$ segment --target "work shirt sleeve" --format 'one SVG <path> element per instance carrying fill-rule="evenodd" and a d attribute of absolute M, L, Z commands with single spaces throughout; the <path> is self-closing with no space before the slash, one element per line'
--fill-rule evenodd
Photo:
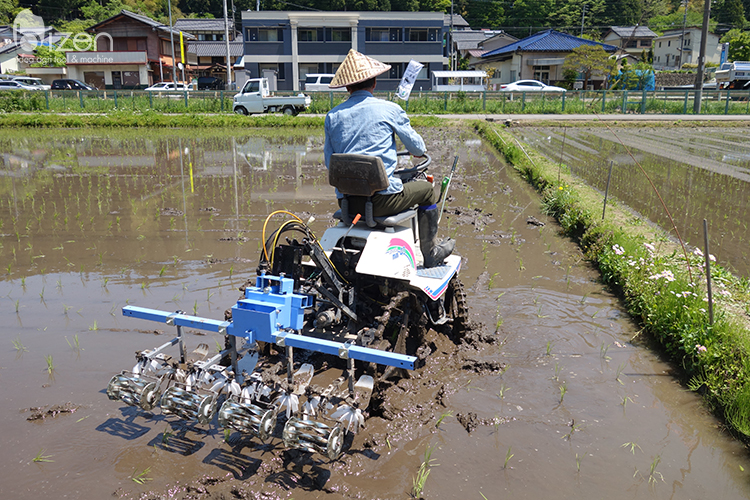
<path fill-rule="evenodd" d="M 410 121 L 406 113 L 398 106 L 394 105 L 397 109 L 392 126 L 395 133 L 401 140 L 408 151 L 415 156 L 421 156 L 425 154 L 426 148 L 423 138 L 411 127 Z"/>

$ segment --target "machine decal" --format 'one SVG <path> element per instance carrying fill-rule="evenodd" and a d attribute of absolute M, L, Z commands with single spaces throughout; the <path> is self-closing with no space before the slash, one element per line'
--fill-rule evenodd
<path fill-rule="evenodd" d="M 414 253 L 409 243 L 400 238 L 392 238 L 387 249 L 386 254 L 391 255 L 394 260 L 403 255 L 408 258 L 411 268 L 416 268 L 415 262 Z"/>
<path fill-rule="evenodd" d="M 453 275 L 452 273 L 448 273 L 445 279 L 441 282 L 439 286 L 434 289 L 429 286 L 424 286 L 423 290 L 432 300 L 436 300 L 442 296 L 446 289 Z M 459 261 L 459 263 L 455 274 L 458 274 L 461 266 Z"/>

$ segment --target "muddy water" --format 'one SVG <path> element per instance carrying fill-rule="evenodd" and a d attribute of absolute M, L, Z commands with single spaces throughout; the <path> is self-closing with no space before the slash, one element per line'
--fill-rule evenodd
<path fill-rule="evenodd" d="M 427 498 L 707 498 L 748 498 L 750 462 L 744 449 L 724 434 L 696 397 L 677 382 L 671 369 L 636 338 L 637 330 L 577 251 L 539 211 L 536 195 L 470 133 L 435 129 L 424 131 L 440 177 L 447 171 L 456 152 L 462 160 L 442 227 L 458 241 L 473 320 L 484 323 L 483 333 L 460 348 L 433 332 L 428 338 L 433 351 L 425 367 L 388 390 L 382 406 L 338 463 L 282 450 L 278 438 L 265 444 L 233 434 L 226 441 L 216 426 L 186 425 L 158 413 L 146 414 L 107 399 L 103 389 L 112 375 L 135 364 L 132 352 L 162 344 L 173 334 L 166 326 L 122 317 L 119 309 L 126 304 L 188 312 L 219 319 L 238 296 L 236 287 L 255 272 L 263 222 L 269 212 L 280 208 L 317 219 L 311 225 L 318 235 L 326 229 L 334 203 L 322 159 L 322 136 L 313 134 L 209 131 L 203 134 L 155 131 L 104 131 L 7 134 L 0 142 L 4 160 L 0 185 L 2 323 L 0 327 L 0 421 L 4 451 L 0 460 L 0 497 L 17 499 L 126 497 L 171 498 L 255 498 L 262 491 L 270 498 L 406 498 L 428 447 L 433 466 L 422 493 Z M 220 342 L 220 337 L 187 332 L 188 348 Z M 547 225 L 528 224 L 530 216 Z"/>
<path fill-rule="evenodd" d="M 554 161 L 566 164 L 573 173 L 604 193 L 610 162 L 614 162 L 609 194 L 637 211 L 646 218 L 666 228 L 671 228 L 671 223 L 657 195 L 636 163 L 640 164 L 655 185 L 674 219 L 680 234 L 690 244 L 704 247 L 703 218 L 708 219 L 710 247 L 721 263 L 742 276 L 750 276 L 750 261 L 748 247 L 750 240 L 748 191 L 750 187 L 750 130 L 746 128 L 679 128 L 659 127 L 613 128 L 525 129 L 518 132 L 519 139 L 528 141 Z"/>

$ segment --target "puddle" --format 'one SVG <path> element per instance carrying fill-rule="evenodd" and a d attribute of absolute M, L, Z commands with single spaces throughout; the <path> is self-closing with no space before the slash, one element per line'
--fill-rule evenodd
<path fill-rule="evenodd" d="M 750 206 L 747 195 L 750 182 L 750 131 L 745 129 L 644 127 L 622 128 L 612 127 L 612 131 L 606 128 L 556 128 L 520 129 L 515 132 L 520 139 L 528 142 L 552 160 L 566 164 L 572 172 L 603 193 L 606 187 L 610 160 L 613 164 L 610 194 L 663 228 L 671 228 L 671 224 L 658 197 L 634 161 L 640 164 L 657 187 L 685 242 L 703 248 L 703 218 L 708 222 L 711 251 L 722 264 L 741 276 L 750 276 L 748 213 Z M 623 145 L 633 154 L 631 158 Z"/>
<path fill-rule="evenodd" d="M 424 130 L 437 178 L 447 173 L 457 153 L 460 166 L 442 224 L 443 232 L 455 238 L 464 261 L 460 275 L 467 289 L 472 319 L 484 324 L 483 338 L 460 348 L 433 332 L 427 337 L 434 351 L 422 369 L 389 389 L 384 403 L 341 461 L 330 463 L 321 457 L 283 451 L 278 438 L 265 443 L 233 434 L 226 443 L 217 426 L 188 425 L 159 414 L 147 414 L 107 399 L 104 391 L 111 376 L 134 365 L 133 352 L 165 343 L 173 333 L 168 327 L 122 317 L 120 310 L 126 304 L 192 313 L 218 319 L 238 297 L 237 287 L 254 274 L 259 254 L 263 221 L 272 210 L 286 209 L 308 220 L 317 235 L 324 233 L 335 205 L 322 158 L 322 136 L 250 131 L 118 131 L 114 139 L 111 131 L 10 132 L 0 143 L 3 156 L 0 254 L 3 271 L 0 292 L 5 321 L 0 326 L 0 380 L 3 387 L 0 417 L 6 451 L 0 459 L 0 479 L 6 497 L 23 500 L 42 497 L 207 498 L 317 498 L 325 491 L 338 498 L 404 498 L 429 446 L 434 463 L 423 491 L 424 498 L 589 498 L 606 494 L 608 498 L 747 498 L 750 465 L 743 447 L 724 434 L 696 396 L 677 383 L 669 366 L 633 338 L 637 330 L 574 245 L 559 236 L 556 224 L 539 212 L 537 195 L 472 134 L 451 129 Z M 188 350 L 204 342 L 212 347 L 223 339 L 187 331 Z"/>

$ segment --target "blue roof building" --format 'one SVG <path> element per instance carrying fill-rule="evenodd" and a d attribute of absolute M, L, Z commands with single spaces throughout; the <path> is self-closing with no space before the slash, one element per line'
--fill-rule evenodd
<path fill-rule="evenodd" d="M 601 46 L 607 53 L 616 53 L 618 47 L 589 40 L 553 30 L 545 30 L 518 41 L 483 54 L 480 61 L 475 64 L 475 68 L 487 71 L 494 69 L 492 83 L 508 83 L 523 79 L 533 79 L 541 81 L 547 84 L 554 84 L 564 79 L 562 68 L 566 56 L 575 49 L 584 45 L 594 45 Z"/>

